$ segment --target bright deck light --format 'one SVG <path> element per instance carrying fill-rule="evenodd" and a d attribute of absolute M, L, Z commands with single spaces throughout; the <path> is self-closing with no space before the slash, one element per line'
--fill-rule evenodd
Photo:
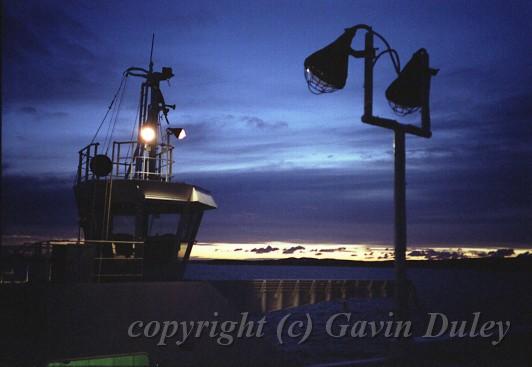
<path fill-rule="evenodd" d="M 145 143 L 149 143 L 153 141 L 155 139 L 156 135 L 155 131 L 152 127 L 148 126 L 146 126 L 141 128 L 140 135 L 142 139 Z"/>
<path fill-rule="evenodd" d="M 187 135 L 184 128 L 167 128 L 167 132 L 169 135 L 173 135 L 179 140 L 185 139 Z"/>

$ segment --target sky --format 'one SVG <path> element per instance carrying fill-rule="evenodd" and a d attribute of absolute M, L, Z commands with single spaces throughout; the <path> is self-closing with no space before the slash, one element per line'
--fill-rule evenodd
<path fill-rule="evenodd" d="M 441 70 L 431 83 L 432 139 L 407 137 L 407 197 L 408 243 L 412 246 L 447 246 L 468 248 L 503 247 L 532 247 L 532 135 L 531 114 L 532 50 L 530 46 L 532 6 L 526 1 L 431 1 L 148 1 L 2 1 L 2 232 L 5 237 L 31 238 L 37 236 L 74 237 L 78 231 L 72 181 L 77 165 L 77 152 L 91 140 L 121 80 L 122 71 L 131 66 L 147 67 L 152 32 L 156 34 L 154 56 L 155 68 L 171 66 L 176 76 L 162 86 L 166 101 L 177 106 L 168 116 L 173 126 L 186 127 L 188 137 L 176 147 L 175 180 L 194 183 L 212 192 L 219 208 L 206 214 L 197 239 L 206 243 L 261 244 L 280 241 L 288 248 L 303 244 L 358 244 L 362 246 L 390 246 L 393 242 L 393 179 L 392 132 L 361 123 L 363 61 L 351 59 L 346 89 L 320 97 L 309 93 L 302 70 L 305 57 L 337 38 L 345 28 L 364 22 L 384 36 L 399 53 L 403 66 L 420 47 L 428 49 L 432 66 Z M 115 134 L 118 139 L 128 139 L 135 119 L 140 79 L 130 78 L 127 83 Z M 394 76 L 390 59 L 380 58 L 375 70 L 375 115 L 396 118 L 382 95 Z M 354 39 L 352 48 L 361 48 L 362 36 Z M 419 115 L 401 121 L 417 123 Z"/>

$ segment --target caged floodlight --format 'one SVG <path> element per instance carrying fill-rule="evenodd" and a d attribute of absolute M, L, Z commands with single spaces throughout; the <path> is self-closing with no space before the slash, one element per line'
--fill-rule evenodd
<path fill-rule="evenodd" d="M 420 110 L 427 102 L 430 85 L 430 78 L 437 74 L 437 70 L 429 68 L 429 56 L 426 50 L 422 48 L 417 51 L 396 78 L 386 90 L 385 95 L 393 111 L 399 115 L 406 115 Z"/>
<path fill-rule="evenodd" d="M 356 33 L 356 27 L 345 29 L 345 32 L 332 43 L 307 57 L 304 62 L 305 77 L 310 91 L 315 94 L 330 93 L 344 88 L 348 73 L 348 61 L 351 50 L 351 43 Z"/>
<path fill-rule="evenodd" d="M 429 67 L 429 55 L 425 49 L 419 49 L 402 71 L 398 54 L 390 45 L 384 37 L 365 24 L 361 24 L 345 29 L 343 34 L 330 44 L 307 57 L 304 62 L 304 74 L 309 90 L 315 94 L 330 93 L 344 88 L 347 80 L 349 56 L 365 59 L 364 84 L 365 93 L 363 122 L 376 124 L 385 127 L 394 128 L 396 121 L 380 118 L 373 115 L 372 107 L 373 103 L 373 68 L 382 55 L 388 54 L 390 58 L 397 76 L 387 89 L 385 95 L 393 111 L 398 115 L 403 116 L 421 110 L 422 120 L 422 130 L 417 135 L 426 136 L 430 135 L 430 120 L 428 110 L 428 106 L 430 87 L 430 79 L 439 71 Z M 355 50 L 351 49 L 351 43 L 358 30 L 366 30 L 366 43 L 364 50 Z M 385 46 L 381 51 L 373 46 L 373 37 L 380 39 Z"/>

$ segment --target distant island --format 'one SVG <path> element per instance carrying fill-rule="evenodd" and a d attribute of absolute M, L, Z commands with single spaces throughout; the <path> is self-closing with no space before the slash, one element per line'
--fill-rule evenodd
<path fill-rule="evenodd" d="M 413 268 L 472 268 L 482 270 L 491 270 L 517 271 L 527 270 L 532 271 L 532 254 L 527 253 L 511 258 L 505 257 L 497 257 L 462 259 L 434 260 L 407 260 L 407 266 Z M 291 257 L 286 259 L 242 260 L 216 259 L 192 259 L 191 263 L 199 264 L 220 265 L 251 265 L 284 266 L 319 266 L 352 267 L 371 267 L 380 268 L 393 267 L 394 260 L 378 261 L 363 261 L 330 259 L 300 258 Z"/>

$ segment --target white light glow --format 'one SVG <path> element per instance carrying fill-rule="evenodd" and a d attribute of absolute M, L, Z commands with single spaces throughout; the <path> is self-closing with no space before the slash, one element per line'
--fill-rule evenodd
<path fill-rule="evenodd" d="M 142 128 L 140 134 L 141 137 L 144 142 L 149 143 L 153 141 L 155 139 L 156 135 L 155 131 L 152 127 L 148 126 L 146 126 Z"/>
<path fill-rule="evenodd" d="M 185 130 L 186 129 L 182 129 L 179 134 L 177 138 L 179 139 L 177 140 L 181 140 L 183 139 L 187 136 Z"/>

